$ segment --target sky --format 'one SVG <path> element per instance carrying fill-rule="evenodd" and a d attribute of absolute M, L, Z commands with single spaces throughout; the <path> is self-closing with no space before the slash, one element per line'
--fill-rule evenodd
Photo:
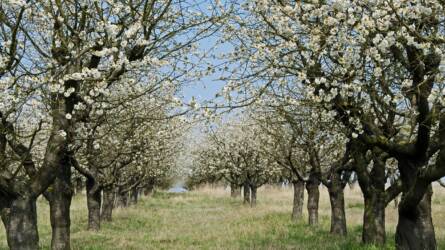
<path fill-rule="evenodd" d="M 211 75 L 184 87 L 182 92 L 183 98 L 185 102 L 189 102 L 193 96 L 199 103 L 200 103 L 214 99 L 216 94 L 225 86 L 225 82 L 217 79 L 221 76 L 221 73 L 216 70 L 214 74 Z M 211 51 L 211 54 L 216 55 L 224 54 L 230 52 L 232 49 L 231 45 L 227 43 L 222 44 L 217 42 L 220 38 L 221 33 L 218 31 L 211 36 L 200 41 L 199 42 L 198 49 L 202 51 Z M 204 0 L 200 4 L 199 10 L 204 12 L 209 15 L 211 15 L 210 10 L 206 6 L 212 1 Z M 216 59 L 208 58 L 205 60 L 214 66 L 221 62 Z M 225 0 L 220 1 L 224 4 L 227 1 Z M 196 63 L 204 63 L 200 62 L 196 61 Z M 214 45 L 218 43 L 217 47 Z"/>
<path fill-rule="evenodd" d="M 218 92 L 222 89 L 225 83 L 219 80 L 218 79 L 221 73 L 220 72 L 216 72 L 209 76 L 203 78 L 198 81 L 192 83 L 185 86 L 182 93 L 186 102 L 190 101 L 193 96 L 197 101 L 200 102 L 213 99 Z M 213 49 L 217 38 L 213 36 L 200 41 L 199 49 L 204 50 L 208 50 Z M 213 50 L 213 53 L 225 53 L 230 51 L 230 47 L 227 45 L 223 45 L 225 46 L 221 46 L 215 50 Z M 210 59 L 209 57 L 208 62 L 214 65 L 218 63 L 217 59 Z"/>

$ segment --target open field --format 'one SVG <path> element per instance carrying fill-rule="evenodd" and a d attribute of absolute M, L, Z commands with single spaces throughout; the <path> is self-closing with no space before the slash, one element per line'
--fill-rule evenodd
<path fill-rule="evenodd" d="M 205 188 L 185 194 L 169 194 L 160 192 L 151 197 L 143 198 L 136 206 L 125 209 L 116 209 L 113 214 L 114 218 L 113 223 L 103 223 L 101 232 L 90 232 L 86 230 L 87 216 L 85 197 L 81 195 L 74 198 L 72 206 L 72 249 L 204 249 L 379 249 L 373 246 L 364 246 L 360 245 L 362 213 L 363 207 L 358 186 L 351 190 L 347 187 L 346 204 L 349 236 L 344 239 L 329 236 L 330 209 L 326 189 L 321 187 L 320 214 L 320 227 L 310 228 L 305 221 L 295 224 L 290 221 L 292 189 L 268 188 L 259 189 L 257 208 L 251 208 L 243 205 L 241 199 L 230 199 L 228 190 Z M 439 246 L 439 249 L 445 249 L 445 190 L 437 186 L 433 199 L 433 214 Z M 49 209 L 44 200 L 39 200 L 39 222 L 40 244 L 43 249 L 48 249 L 51 237 L 49 218 Z M 384 249 L 393 249 L 393 236 L 397 215 L 392 202 L 387 209 L 387 227 L 388 243 Z M 0 228 L 0 249 L 7 249 L 4 228 Z"/>

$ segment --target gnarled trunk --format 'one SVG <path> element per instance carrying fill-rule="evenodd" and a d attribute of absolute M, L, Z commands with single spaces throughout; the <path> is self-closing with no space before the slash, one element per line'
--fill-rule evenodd
<path fill-rule="evenodd" d="M 251 191 L 251 198 L 250 203 L 251 207 L 255 207 L 256 206 L 257 198 L 257 187 L 253 186 L 250 187 Z"/>
<path fill-rule="evenodd" d="M 292 219 L 293 221 L 297 221 L 301 219 L 302 218 L 304 199 L 304 181 L 298 180 L 292 182 L 293 184 L 293 189 L 294 193 L 293 202 Z"/>
<path fill-rule="evenodd" d="M 250 198 L 251 192 L 249 184 L 246 181 L 243 185 L 243 194 L 244 202 L 242 203 L 246 204 L 250 204 Z"/>
<path fill-rule="evenodd" d="M 92 178 L 87 178 L 86 183 L 87 202 L 88 214 L 88 230 L 98 231 L 100 228 L 100 222 L 101 196 L 101 188 L 98 187 L 94 179 Z"/>
<path fill-rule="evenodd" d="M 308 202 L 307 206 L 308 212 L 309 225 L 317 225 L 318 223 L 318 216 L 319 196 L 320 196 L 319 191 L 319 186 L 320 182 L 317 177 L 311 175 L 308 182 L 306 183 L 306 187 L 308 194 Z"/>
<path fill-rule="evenodd" d="M 434 228 L 431 215 L 431 206 L 432 188 L 430 184 L 422 199 L 414 209 L 406 209 L 403 199 L 399 205 L 399 218 L 396 230 L 396 234 L 395 238 L 396 242 L 396 248 L 399 250 L 433 250 L 437 249 Z"/>
<path fill-rule="evenodd" d="M 396 248 L 399 250 L 415 250 L 419 249 L 426 250 L 433 250 L 437 249 L 434 227 L 432 222 L 431 209 L 431 199 L 433 191 L 429 181 L 419 178 L 419 171 L 426 163 L 415 158 L 411 159 L 402 158 L 398 160 L 400 175 L 402 182 L 402 197 L 398 208 L 399 218 L 395 233 Z"/>
<path fill-rule="evenodd" d="M 52 230 L 51 250 L 66 250 L 70 249 L 70 207 L 73 194 L 71 183 L 71 168 L 67 161 L 64 160 L 61 165 L 61 168 L 53 184 L 50 188 L 49 195 L 47 195 L 50 207 L 50 219 Z"/>
<path fill-rule="evenodd" d="M 111 221 L 112 219 L 112 212 L 114 205 L 114 193 L 112 189 L 113 188 L 104 188 L 103 191 L 103 202 L 102 206 L 101 219 L 105 221 Z"/>
<path fill-rule="evenodd" d="M 387 155 L 375 147 L 372 151 L 372 167 L 370 171 L 368 169 L 368 165 L 371 161 L 366 159 L 366 150 L 362 150 L 355 158 L 357 159 L 356 168 L 356 172 L 359 184 L 363 194 L 364 200 L 364 209 L 362 235 L 362 243 L 369 244 L 383 245 L 386 241 L 385 222 L 385 208 L 389 201 L 387 200 L 391 194 L 386 192 L 385 185 L 388 182 L 387 177 L 386 165 Z"/>
<path fill-rule="evenodd" d="M 380 191 L 374 189 L 369 195 L 364 195 L 364 209 L 363 226 L 362 239 L 363 243 L 368 244 L 373 244 L 382 245 L 386 242 L 385 219 L 385 209 L 386 205 L 385 198 L 385 194 Z"/>
<path fill-rule="evenodd" d="M 330 233 L 336 235 L 343 235 L 343 236 L 347 234 L 347 229 L 345 211 L 344 191 L 344 187 L 341 182 L 341 175 L 338 173 L 332 173 L 330 185 L 328 185 L 328 189 L 331 208 L 331 222 Z"/>
<path fill-rule="evenodd" d="M 10 249 L 31 250 L 38 249 L 39 241 L 37 223 L 36 198 L 25 197 L 21 197 L 11 201 L 10 206 L 1 210 L 1 217 L 6 230 L 7 242 Z"/>

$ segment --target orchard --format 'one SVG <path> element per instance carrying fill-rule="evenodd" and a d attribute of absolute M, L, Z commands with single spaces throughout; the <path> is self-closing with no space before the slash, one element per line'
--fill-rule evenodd
<path fill-rule="evenodd" d="M 0 5 L 0 213 L 4 228 L 0 230 L 0 247 L 16 250 L 53 249 L 369 249 L 428 250 L 445 248 L 445 196 L 443 192 L 445 171 L 445 2 L 440 0 L 314 0 L 302 1 L 280 0 L 1 0 Z"/>

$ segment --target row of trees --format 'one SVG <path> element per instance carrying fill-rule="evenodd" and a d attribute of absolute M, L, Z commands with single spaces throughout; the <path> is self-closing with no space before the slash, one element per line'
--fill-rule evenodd
<path fill-rule="evenodd" d="M 97 207 L 97 196 L 112 184 L 125 190 L 148 178 L 138 178 L 160 172 L 142 166 L 171 166 L 169 159 L 177 147 L 169 134 L 182 125 L 172 117 L 187 112 L 177 106 L 175 96 L 184 84 L 213 72 L 221 72 L 226 85 L 221 94 L 229 108 L 253 105 L 242 124 L 210 133 L 208 140 L 209 150 L 197 154 L 216 159 L 211 165 L 226 178 L 238 179 L 233 184 L 250 186 L 252 194 L 268 175 L 280 170 L 300 191 L 303 181 L 316 204 L 318 183 L 325 183 L 330 189 L 336 232 L 346 232 L 342 213 L 343 187 L 352 170 L 356 175 L 365 199 L 363 242 L 384 243 L 384 206 L 398 194 L 402 194 L 395 242 L 399 249 L 435 249 L 436 245 L 431 213 L 431 183 L 445 176 L 444 55 L 444 2 L 439 0 L 417 1 L 355 1 L 351 0 L 323 1 L 264 0 L 202 3 L 182 0 L 85 0 L 59 1 L 8 0 L 0 2 L 0 205 L 10 247 L 14 249 L 37 249 L 36 198 L 43 194 L 50 203 L 54 249 L 69 249 L 69 209 L 72 193 L 71 188 L 72 166 L 88 179 L 88 195 L 91 207 Z M 207 68 L 201 59 L 209 54 L 196 50 L 200 41 L 214 34 L 221 27 L 222 31 L 218 37 L 231 51 L 217 58 L 218 66 Z M 207 112 L 212 105 L 205 104 Z M 189 106 L 196 107 L 194 100 Z"/>
<path fill-rule="evenodd" d="M 257 188 L 265 184 L 273 184 L 287 182 L 293 184 L 294 194 L 292 217 L 293 221 L 299 221 L 302 217 L 304 191 L 305 187 L 308 194 L 308 205 L 309 225 L 318 225 L 319 186 L 322 182 L 329 190 L 332 209 L 332 216 L 331 233 L 345 236 L 347 231 L 344 207 L 344 198 L 343 189 L 350 180 L 353 173 L 351 163 L 345 148 L 341 146 L 345 139 L 329 124 L 321 121 L 314 122 L 317 118 L 307 110 L 298 112 L 278 110 L 270 106 L 264 109 L 257 106 L 255 110 L 251 110 L 240 118 L 226 122 L 210 129 L 194 151 L 194 159 L 189 176 L 188 185 L 191 187 L 205 183 L 225 182 L 230 185 L 233 197 L 237 197 L 242 187 L 244 191 L 244 201 L 255 205 Z M 365 232 L 373 236 L 373 231 L 366 227 Z M 311 126 L 306 125 L 311 122 Z"/>
<path fill-rule="evenodd" d="M 194 1 L 174 0 L 140 0 L 136 1 L 114 0 L 84 0 L 62 1 L 7 0 L 0 2 L 0 210 L 7 234 L 8 245 L 12 249 L 38 249 L 36 199 L 42 195 L 49 201 L 52 232 L 52 249 L 70 249 L 70 220 L 69 209 L 73 193 L 71 184 L 74 169 L 86 178 L 90 229 L 98 229 L 100 225 L 101 192 L 104 194 L 102 210 L 108 220 L 111 216 L 112 192 L 117 189 L 117 200 L 122 200 L 129 191 L 144 186 L 153 187 L 171 176 L 174 160 L 179 147 L 178 136 L 188 126 L 177 116 L 187 112 L 176 97 L 183 84 L 205 74 L 196 70 L 201 66 L 194 63 L 203 56 L 196 48 L 198 42 L 214 32 L 221 15 L 212 6 L 204 11 Z"/>
<path fill-rule="evenodd" d="M 400 192 L 402 198 L 398 208 L 398 222 L 395 239 L 397 249 L 437 249 L 431 211 L 432 183 L 445 175 L 445 128 L 444 59 L 445 45 L 443 1 L 434 0 L 424 1 L 348 1 L 297 1 L 259 0 L 234 2 L 233 14 L 225 24 L 221 42 L 234 49 L 220 58 L 228 63 L 222 65 L 225 70 L 221 79 L 228 82 L 220 95 L 226 97 L 228 108 L 249 106 L 256 102 L 257 107 L 253 108 L 260 126 L 275 139 L 266 142 L 266 146 L 281 145 L 264 150 L 280 165 L 291 170 L 297 180 L 306 179 L 302 170 L 293 171 L 299 163 L 305 164 L 309 170 L 307 185 L 317 186 L 320 182 L 326 183 L 330 189 L 333 217 L 337 216 L 335 203 L 342 200 L 344 181 L 351 170 L 355 173 L 364 196 L 365 204 L 363 242 L 382 244 L 385 240 L 385 222 L 384 207 Z M 293 146 L 305 154 L 296 158 L 296 162 L 289 161 L 294 153 Z M 283 160 L 275 151 L 280 151 L 289 156 Z"/>
<path fill-rule="evenodd" d="M 144 109 L 131 117 L 126 116 L 122 113 L 117 112 L 113 115 L 112 120 L 119 123 L 105 122 L 102 126 L 94 128 L 78 149 L 73 167 L 86 179 L 86 194 L 89 214 L 88 229 L 99 230 L 101 218 L 110 222 L 114 202 L 118 206 L 125 207 L 129 203 L 137 203 L 139 192 L 151 193 L 155 186 L 163 187 L 171 183 L 172 179 L 177 175 L 175 157 L 179 152 L 181 143 L 179 139 L 186 125 L 183 121 L 173 118 L 166 119 L 165 114 L 154 116 L 146 112 L 151 107 L 141 104 L 140 100 L 136 107 Z M 123 112 L 130 113 L 132 109 L 128 105 Z M 160 111 L 156 109 L 155 113 Z"/>
<path fill-rule="evenodd" d="M 259 130 L 247 121 L 240 123 L 236 121 L 231 121 L 230 124 L 224 125 L 220 128 L 210 130 L 198 147 L 194 149 L 192 164 L 189 175 L 188 186 L 192 187 L 203 183 L 223 181 L 229 183 L 232 190 L 232 196 L 237 197 L 240 193 L 242 187 L 244 191 L 244 201 L 252 206 L 256 206 L 256 199 L 257 189 L 263 185 L 269 182 L 271 178 L 275 178 L 279 170 L 276 163 L 270 160 L 260 148 L 260 142 L 257 138 Z"/>

